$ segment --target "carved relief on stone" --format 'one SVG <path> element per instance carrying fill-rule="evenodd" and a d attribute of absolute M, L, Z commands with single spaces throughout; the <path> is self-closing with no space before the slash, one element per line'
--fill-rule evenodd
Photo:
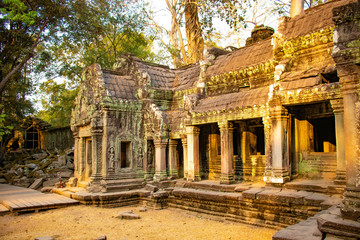
<path fill-rule="evenodd" d="M 148 141 L 147 148 L 147 168 L 148 170 L 152 169 L 152 168 L 154 164 L 154 160 L 155 152 L 154 145 L 149 142 Z"/>
<path fill-rule="evenodd" d="M 194 94 L 190 95 L 184 95 L 184 110 L 189 111 L 190 111 L 197 105 L 199 98 L 198 94 Z"/>
<path fill-rule="evenodd" d="M 115 156 L 115 151 L 114 147 L 109 147 L 108 151 L 109 165 L 109 169 L 111 170 L 115 170 L 116 163 Z"/>
<path fill-rule="evenodd" d="M 138 150 L 137 166 L 139 168 L 143 168 L 143 148 L 140 146 Z"/>

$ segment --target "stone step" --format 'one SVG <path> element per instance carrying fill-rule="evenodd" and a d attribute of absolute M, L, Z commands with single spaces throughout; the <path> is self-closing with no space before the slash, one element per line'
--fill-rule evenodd
<path fill-rule="evenodd" d="M 106 185 L 105 187 L 105 191 L 108 192 L 120 192 L 132 190 L 136 189 L 140 189 L 144 187 L 142 183 L 140 184 L 129 184 L 111 185 Z"/>
<path fill-rule="evenodd" d="M 106 186 L 116 186 L 114 185 L 118 186 L 121 185 L 138 184 L 143 184 L 144 182 L 144 180 L 142 179 L 137 179 L 131 178 L 133 179 L 128 179 L 112 180 L 106 180 Z"/>
<path fill-rule="evenodd" d="M 235 188 L 237 187 L 237 184 L 225 185 L 220 184 L 217 182 L 179 182 L 178 181 L 177 186 L 185 188 L 189 188 L 201 190 L 205 190 L 219 192 L 235 192 Z"/>

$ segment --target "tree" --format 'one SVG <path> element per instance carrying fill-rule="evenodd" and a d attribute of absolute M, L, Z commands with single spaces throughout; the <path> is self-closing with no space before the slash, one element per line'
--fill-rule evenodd
<path fill-rule="evenodd" d="M 224 0 L 216 0 L 212 1 L 200 0 L 165 0 L 168 9 L 171 15 L 171 30 L 168 30 L 158 24 L 154 19 L 153 13 L 150 11 L 144 11 L 152 23 L 153 27 L 157 33 L 160 40 L 172 56 L 174 66 L 178 67 L 199 61 L 202 57 L 204 46 L 204 39 L 206 40 L 213 32 L 213 18 L 217 17 L 227 22 L 230 27 L 235 28 L 243 23 L 243 15 L 246 9 L 242 4 L 250 5 L 244 0 L 240 1 Z M 187 38 L 185 42 L 182 33 L 181 26 L 183 26 L 183 18 L 185 14 L 185 30 Z M 164 34 L 169 37 L 169 43 L 166 43 Z"/>
<path fill-rule="evenodd" d="M 198 0 L 193 1 L 189 0 L 185 0 L 185 6 L 184 10 L 185 12 L 186 34 L 188 41 L 188 47 L 189 63 L 195 63 L 198 61 L 203 59 L 204 43 L 203 37 L 198 15 Z"/>
<path fill-rule="evenodd" d="M 109 1 L 99 0 L 92 1 L 91 10 L 94 14 L 86 13 L 88 21 L 96 31 L 87 31 L 85 36 L 81 40 L 81 45 L 71 39 L 64 39 L 58 44 L 53 44 L 45 49 L 43 49 L 36 60 L 37 67 L 36 72 L 40 73 L 45 71 L 48 80 L 40 85 L 40 93 L 43 110 L 39 112 L 38 116 L 55 126 L 62 126 L 69 125 L 71 109 L 74 107 L 74 99 L 76 95 L 78 86 L 81 80 L 80 76 L 83 68 L 97 62 L 104 68 L 111 69 L 118 56 L 125 53 L 130 52 L 139 58 L 144 60 L 153 61 L 157 57 L 152 51 L 152 44 L 153 38 L 150 32 L 145 29 L 146 23 L 140 11 L 142 3 L 140 1 L 134 2 L 133 1 L 113 0 Z M 56 83 L 54 79 L 62 78 L 66 80 L 66 83 Z M 50 98 L 50 101 L 44 100 Z"/>
<path fill-rule="evenodd" d="M 45 109 L 38 112 L 37 116 L 46 121 L 55 127 L 62 127 L 69 126 L 70 122 L 71 111 L 73 107 L 75 98 L 78 92 L 78 88 L 70 89 L 66 86 L 66 83 L 57 83 L 53 80 L 48 80 L 40 85 L 40 89 L 43 97 L 41 101 L 44 108 Z"/>

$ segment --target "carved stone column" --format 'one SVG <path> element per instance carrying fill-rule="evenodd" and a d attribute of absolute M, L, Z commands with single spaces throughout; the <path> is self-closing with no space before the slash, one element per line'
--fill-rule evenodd
<path fill-rule="evenodd" d="M 187 179 L 188 177 L 188 150 L 187 141 L 187 137 L 185 137 L 180 140 L 182 140 L 183 150 L 183 157 L 184 159 L 183 158 L 184 170 L 184 179 Z"/>
<path fill-rule="evenodd" d="M 86 181 L 90 181 L 89 180 L 92 174 L 92 166 L 93 162 L 92 149 L 92 141 L 88 138 L 86 138 L 85 141 L 85 173 L 85 177 L 84 177 Z"/>
<path fill-rule="evenodd" d="M 166 148 L 168 140 L 166 139 L 156 139 L 155 141 L 154 139 L 155 151 L 155 172 L 154 179 L 155 181 L 159 181 L 163 180 L 167 178 L 166 165 Z"/>
<path fill-rule="evenodd" d="M 282 106 L 277 106 L 271 109 L 270 115 L 272 124 L 271 125 L 272 131 L 271 147 L 272 159 L 273 177 L 271 177 L 271 183 L 284 183 L 290 181 L 289 174 L 289 149 L 287 137 L 288 125 L 288 120 L 289 118 L 287 110 Z"/>
<path fill-rule="evenodd" d="M 78 156 L 79 164 L 78 173 L 78 177 L 80 181 L 85 180 L 82 178 L 84 178 L 85 160 L 85 147 L 84 149 L 85 142 L 83 137 L 80 137 L 79 141 Z"/>
<path fill-rule="evenodd" d="M 264 131 L 265 151 L 265 170 L 263 179 L 266 183 L 267 182 L 270 180 L 271 180 L 272 174 L 272 164 L 271 145 L 271 126 L 272 126 L 270 117 L 268 116 L 264 116 L 262 119 L 262 120 L 264 127 Z"/>
<path fill-rule="evenodd" d="M 102 161 L 102 130 L 98 129 L 94 130 L 93 129 L 91 133 L 92 133 L 92 173 L 91 180 L 94 181 L 100 181 L 102 177 L 101 171 Z"/>
<path fill-rule="evenodd" d="M 79 138 L 78 133 L 74 133 L 74 177 L 79 179 L 79 148 L 80 136 Z"/>
<path fill-rule="evenodd" d="M 233 157 L 233 124 L 227 121 L 222 121 L 224 122 L 219 122 L 218 125 L 220 129 L 221 147 L 221 172 L 220 183 L 225 184 L 230 184 L 234 182 L 234 178 Z"/>
<path fill-rule="evenodd" d="M 169 149 L 168 147 L 169 154 L 168 152 L 169 160 L 169 174 L 171 178 L 176 178 L 178 177 L 177 164 L 176 153 L 177 145 L 177 141 L 175 140 L 170 139 L 169 142 Z"/>
<path fill-rule="evenodd" d="M 199 170 L 199 139 L 200 129 L 197 127 L 193 126 L 189 126 L 187 127 L 186 128 L 187 135 L 188 153 L 188 180 L 194 181 L 198 181 L 201 180 Z"/>
<path fill-rule="evenodd" d="M 336 184 L 346 184 L 346 171 L 345 150 L 345 142 L 344 121 L 344 109 L 343 100 L 341 99 L 330 100 L 334 113 L 335 117 L 335 123 L 336 141 L 337 161 L 337 165 L 336 176 L 334 182 Z"/>

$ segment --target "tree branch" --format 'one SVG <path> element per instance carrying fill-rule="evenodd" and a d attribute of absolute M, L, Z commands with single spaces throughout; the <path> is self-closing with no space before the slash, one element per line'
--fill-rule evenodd
<path fill-rule="evenodd" d="M 6 84 L 14 74 L 22 68 L 26 62 L 34 56 L 34 51 L 38 44 L 42 33 L 44 30 L 47 24 L 48 23 L 44 23 L 44 24 L 40 30 L 34 42 L 29 51 L 29 52 L 19 64 L 15 67 L 2 79 L 1 78 L 0 87 L 0 94 L 3 91 L 6 85 Z"/>

